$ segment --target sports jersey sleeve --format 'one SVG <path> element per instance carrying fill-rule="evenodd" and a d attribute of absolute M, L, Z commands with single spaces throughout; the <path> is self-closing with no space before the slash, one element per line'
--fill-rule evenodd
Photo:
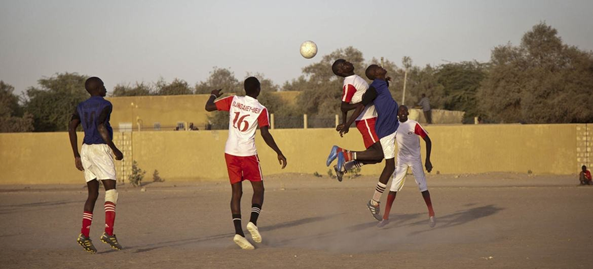
<path fill-rule="evenodd" d="M 346 102 L 347 103 L 351 102 L 352 98 L 353 97 L 357 90 L 352 84 L 348 84 L 343 86 L 343 89 L 342 102 Z"/>
<path fill-rule="evenodd" d="M 427 136 L 427 132 L 420 126 L 421 125 L 417 123 L 415 126 L 415 128 L 414 132 L 417 136 L 418 135 L 423 138 Z"/>
<path fill-rule="evenodd" d="M 264 108 L 263 110 L 258 117 L 258 122 L 259 128 L 266 127 L 264 126 L 269 126 L 269 117 L 268 113 L 267 108 Z"/>
<path fill-rule="evenodd" d="M 77 106 L 74 110 L 73 115 L 72 113 L 71 121 L 76 119 L 77 120 L 81 121 L 79 120 L 81 120 L 78 110 L 78 108 Z"/>
<path fill-rule="evenodd" d="M 233 96 L 229 96 L 229 97 L 224 98 L 217 101 L 215 103 L 217 110 L 222 111 L 230 111 L 231 106 L 233 98 Z"/>
<path fill-rule="evenodd" d="M 585 177 L 590 180 L 592 179 L 591 173 L 588 171 L 585 172 Z"/>

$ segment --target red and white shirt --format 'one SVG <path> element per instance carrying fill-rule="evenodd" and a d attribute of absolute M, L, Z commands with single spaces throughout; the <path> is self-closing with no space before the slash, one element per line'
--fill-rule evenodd
<path fill-rule="evenodd" d="M 351 75 L 344 79 L 343 87 L 342 102 L 346 102 L 351 104 L 355 104 L 361 102 L 363 95 L 369 87 L 368 83 L 364 79 L 357 75 Z M 372 118 L 376 118 L 377 116 L 374 105 L 369 103 L 365 108 L 356 121 Z"/>
<path fill-rule="evenodd" d="M 255 134 L 258 126 L 261 128 L 269 125 L 269 118 L 267 109 L 256 99 L 249 96 L 230 96 L 219 100 L 215 102 L 218 111 L 229 111 L 229 134 L 225 148 L 225 153 L 236 156 L 252 156 L 257 154 L 255 143 Z"/>
<path fill-rule="evenodd" d="M 398 146 L 399 152 L 398 157 L 406 160 L 415 159 L 421 159 L 420 145 L 420 141 L 419 137 L 424 138 L 428 133 L 418 122 L 410 119 L 405 122 L 400 122 L 398 128 L 396 132 L 396 139 Z"/>

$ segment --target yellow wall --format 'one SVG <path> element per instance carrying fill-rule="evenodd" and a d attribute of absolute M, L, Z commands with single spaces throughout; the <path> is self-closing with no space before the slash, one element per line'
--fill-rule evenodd
<path fill-rule="evenodd" d="M 586 124 L 563 124 L 559 125 L 433 125 L 425 126 L 433 142 L 432 160 L 435 171 L 445 174 L 498 172 L 512 172 L 525 173 L 529 170 L 537 174 L 576 174 L 581 164 L 591 164 L 591 160 L 580 157 L 585 149 L 578 146 L 577 142 L 584 139 L 577 130 L 586 129 Z M 148 171 L 145 180 L 151 181 L 153 172 L 156 168 L 162 177 L 169 181 L 196 180 L 226 180 L 227 175 L 224 159 L 224 147 L 228 131 L 202 131 L 190 132 L 160 131 L 142 131 L 124 135 L 118 133 L 114 140 L 126 155 L 126 166 L 130 166 L 133 158 L 141 168 Z M 39 184 L 84 183 L 83 174 L 75 169 L 67 133 L 12 133 L 0 135 L 0 184 Z M 354 129 L 342 139 L 333 129 L 281 129 L 270 131 L 289 161 L 286 170 L 281 170 L 273 151 L 266 146 L 258 132 L 256 141 L 264 175 L 283 173 L 327 174 L 328 168 L 324 165 L 329 148 L 335 144 L 356 150 L 363 148 L 360 134 Z M 380 173 L 383 164 L 363 166 L 363 174 L 376 175 Z M 118 177 L 128 173 L 118 168 Z M 128 147 L 124 146 L 122 141 L 128 141 Z M 79 133 L 79 143 L 83 135 Z"/>

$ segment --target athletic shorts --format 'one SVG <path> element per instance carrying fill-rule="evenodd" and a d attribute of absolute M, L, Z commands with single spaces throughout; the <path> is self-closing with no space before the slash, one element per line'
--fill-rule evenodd
<path fill-rule="evenodd" d="M 257 155 L 247 156 L 236 156 L 225 153 L 225 158 L 230 181 L 231 185 L 245 180 L 253 181 L 255 182 L 263 180 L 263 176 L 261 170 L 259 159 Z"/>
<path fill-rule="evenodd" d="M 375 126 L 376 118 L 370 118 L 364 120 L 356 121 L 356 126 L 362 135 L 364 144 L 367 149 L 372 145 L 378 141 L 379 141 L 378 137 L 375 131 Z"/>
<path fill-rule="evenodd" d="M 408 167 L 411 167 L 415 180 L 419 188 L 420 192 L 426 191 L 428 189 L 427 186 L 426 179 L 423 167 L 422 162 L 419 158 L 413 159 L 403 159 L 398 156 L 397 161 L 396 168 L 394 173 L 391 187 L 389 191 L 396 192 L 400 192 L 404 185 Z"/>
<path fill-rule="evenodd" d="M 116 171 L 115 169 L 114 158 L 108 145 L 104 144 L 90 144 L 92 145 L 83 144 L 81 150 L 80 154 L 86 182 L 91 181 L 95 179 L 100 180 L 105 180 L 109 179 L 114 180 L 116 179 Z"/>
<path fill-rule="evenodd" d="M 395 136 L 396 132 L 393 133 L 384 137 L 380 139 L 380 142 L 383 150 L 384 158 L 385 159 L 391 159 L 395 158 L 395 141 L 396 143 Z"/>

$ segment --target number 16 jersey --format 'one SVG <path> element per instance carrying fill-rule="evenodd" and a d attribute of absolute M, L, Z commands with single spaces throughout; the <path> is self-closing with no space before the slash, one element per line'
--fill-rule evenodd
<path fill-rule="evenodd" d="M 267 109 L 256 99 L 249 96 L 231 96 L 221 99 L 215 102 L 218 111 L 229 111 L 229 134 L 225 148 L 225 153 L 236 156 L 248 156 L 257 155 L 255 143 L 255 133 L 258 126 L 261 128 L 269 125 L 269 118 Z"/>

